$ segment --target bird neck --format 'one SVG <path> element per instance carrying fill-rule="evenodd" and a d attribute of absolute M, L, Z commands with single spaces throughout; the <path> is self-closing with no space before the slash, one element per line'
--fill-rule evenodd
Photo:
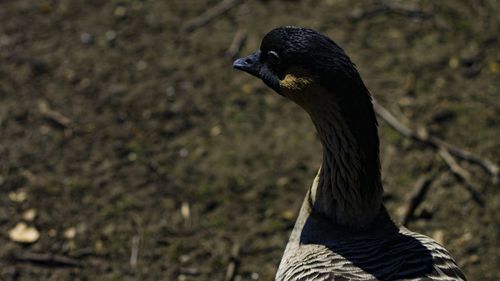
<path fill-rule="evenodd" d="M 366 228 L 375 220 L 382 210 L 382 196 L 383 190 L 380 175 L 380 168 L 378 152 L 379 144 L 376 121 L 368 91 L 361 96 L 362 101 L 358 101 L 354 107 L 342 103 L 347 101 L 325 99 L 316 107 L 309 107 L 308 111 L 316 128 L 323 147 L 323 162 L 318 174 L 318 184 L 312 187 L 310 194 L 312 212 L 325 217 L 334 223 L 354 228 Z"/>
<path fill-rule="evenodd" d="M 280 82 L 280 93 L 298 104 L 308 112 L 316 128 L 323 147 L 323 162 L 318 175 L 318 181 L 311 189 L 309 193 L 312 213 L 325 217 L 335 224 L 339 224 L 354 228 L 367 228 L 383 212 L 382 203 L 382 196 L 383 190 L 380 175 L 379 150 L 379 143 L 376 120 L 370 95 L 354 66 L 347 60 L 346 64 L 348 67 L 339 72 L 328 72 L 328 66 L 323 72 L 328 74 L 323 78 L 311 75 L 307 70 L 299 68 L 291 68 Z"/>

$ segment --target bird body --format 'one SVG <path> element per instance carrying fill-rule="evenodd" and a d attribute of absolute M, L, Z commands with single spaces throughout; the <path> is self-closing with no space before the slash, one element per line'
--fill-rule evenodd
<path fill-rule="evenodd" d="M 277 272 L 276 281 L 333 280 L 466 280 L 464 275 L 446 250 L 432 239 L 397 226 L 391 219 L 382 202 L 383 189 L 380 175 L 379 144 L 376 120 L 370 95 L 354 65 L 341 48 L 329 38 L 313 30 L 295 27 L 281 27 L 271 31 L 264 37 L 259 51 L 245 58 L 238 59 L 232 66 L 262 79 L 264 83 L 281 95 L 293 101 L 307 111 L 315 126 L 323 148 L 323 162 L 313 183 L 306 196 Z"/>
<path fill-rule="evenodd" d="M 328 221 L 311 213 L 310 192 L 316 188 L 320 177 L 316 178 L 304 201 L 294 228 L 290 237 L 278 269 L 276 277 L 276 281 L 340 280 L 465 280 L 464 276 L 446 249 L 428 237 L 394 225 L 385 213 L 370 227 L 361 232 L 354 231 L 333 225 Z"/>

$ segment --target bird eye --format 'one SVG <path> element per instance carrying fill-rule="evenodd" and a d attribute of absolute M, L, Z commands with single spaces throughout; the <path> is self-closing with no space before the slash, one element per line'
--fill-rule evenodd
<path fill-rule="evenodd" d="M 268 55 L 268 59 L 271 64 L 276 65 L 280 63 L 280 59 L 278 54 L 274 51 L 270 51 L 266 54 Z"/>

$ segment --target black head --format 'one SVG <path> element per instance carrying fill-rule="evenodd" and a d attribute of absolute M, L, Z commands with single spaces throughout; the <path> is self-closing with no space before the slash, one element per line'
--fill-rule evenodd
<path fill-rule="evenodd" d="M 236 60 L 232 66 L 237 69 L 247 72 L 262 79 L 266 84 L 280 94 L 294 101 L 308 112 L 317 127 L 334 124 L 339 120 L 344 120 L 347 126 L 342 128 L 350 131 L 364 155 L 366 166 L 374 168 L 367 173 L 365 178 L 378 178 L 378 138 L 375 115 L 370 95 L 353 63 L 341 48 L 329 38 L 314 30 L 296 27 L 279 27 L 269 32 L 263 39 L 259 50 L 247 57 Z"/>
<path fill-rule="evenodd" d="M 314 80 L 332 81 L 332 79 L 343 80 L 343 76 L 351 76 L 357 73 L 354 66 L 341 48 L 329 38 L 322 34 L 311 29 L 296 27 L 279 27 L 269 32 L 263 39 L 259 50 L 248 56 L 237 60 L 233 63 L 233 67 L 240 70 L 245 71 L 263 80 L 266 84 L 277 92 L 281 94 L 283 86 L 280 84 L 291 70 L 297 71 L 299 68 L 303 74 Z"/>

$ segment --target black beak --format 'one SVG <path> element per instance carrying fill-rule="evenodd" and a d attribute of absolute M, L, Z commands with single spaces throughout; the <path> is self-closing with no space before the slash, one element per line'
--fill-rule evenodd
<path fill-rule="evenodd" d="M 261 79 L 260 74 L 261 67 L 260 60 L 260 51 L 256 51 L 256 52 L 246 57 L 240 58 L 233 62 L 233 68 L 244 71 Z"/>

